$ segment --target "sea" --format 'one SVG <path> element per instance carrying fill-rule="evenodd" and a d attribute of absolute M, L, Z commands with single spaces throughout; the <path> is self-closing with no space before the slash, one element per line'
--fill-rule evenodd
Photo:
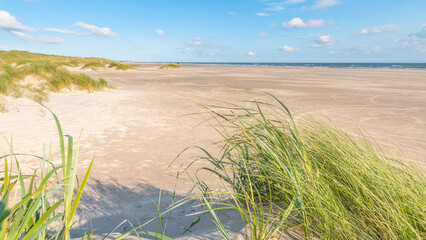
<path fill-rule="evenodd" d="M 249 66 L 270 66 L 293 67 L 298 67 L 321 68 L 336 68 L 359 69 L 399 69 L 422 70 L 426 70 L 426 63 L 255 63 L 233 62 L 179 62 L 179 64 L 185 64 L 199 66 Z"/>

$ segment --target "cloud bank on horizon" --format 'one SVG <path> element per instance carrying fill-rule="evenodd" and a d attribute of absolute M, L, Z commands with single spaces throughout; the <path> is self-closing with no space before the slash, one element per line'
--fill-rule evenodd
<path fill-rule="evenodd" d="M 130 0 L 124 4 L 117 1 L 109 2 L 94 0 L 89 3 L 80 0 L 66 3 L 59 1 L 40 0 L 36 1 L 18 0 L 3 2 L 0 11 L 0 50 L 8 50 L 15 49 L 54 54 L 105 57 L 121 60 L 152 61 L 212 61 L 231 62 L 236 61 L 279 62 L 426 62 L 426 4 L 421 0 L 403 1 L 391 0 L 385 2 L 375 1 L 333 0 L 236 0 L 231 3 L 225 0 L 184 3 L 171 0 L 167 6 L 145 1 Z"/>

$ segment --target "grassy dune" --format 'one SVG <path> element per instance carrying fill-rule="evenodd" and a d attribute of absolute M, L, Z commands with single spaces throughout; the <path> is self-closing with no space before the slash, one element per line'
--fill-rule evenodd
<path fill-rule="evenodd" d="M 27 97 L 42 102 L 48 100 L 48 93 L 52 91 L 57 92 L 63 89 L 69 89 L 76 88 L 80 90 L 95 91 L 101 90 L 105 87 L 109 87 L 107 83 L 103 78 L 96 80 L 84 74 L 78 73 L 73 73 L 65 69 L 64 66 L 73 67 L 81 67 L 81 69 L 91 69 L 95 70 L 108 67 L 118 70 L 123 70 L 136 69 L 132 66 L 100 58 L 87 58 L 58 56 L 18 51 L 0 51 L 0 97 L 3 95 L 17 97 Z M 3 102 L 0 102 L 0 110 L 5 111 L 6 109 Z"/>
<path fill-rule="evenodd" d="M 111 65 L 111 64 L 115 67 L 120 66 L 121 70 L 128 69 L 135 69 L 132 66 L 107 59 L 101 58 L 87 58 L 77 57 L 61 56 L 42 54 L 38 53 L 34 53 L 23 51 L 12 50 L 10 51 L 0 51 L 0 65 L 8 65 L 15 64 L 18 66 L 34 62 L 48 61 L 58 66 L 64 66 L 75 67 L 88 65 L 90 67 L 91 65 L 106 68 L 106 65 Z"/>

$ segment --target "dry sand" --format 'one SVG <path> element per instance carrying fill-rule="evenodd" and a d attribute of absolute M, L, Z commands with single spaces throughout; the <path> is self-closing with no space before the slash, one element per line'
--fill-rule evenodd
<path fill-rule="evenodd" d="M 197 126 L 206 118 L 201 115 L 182 115 L 201 112 L 201 108 L 191 100 L 202 101 L 195 97 L 206 97 L 244 105 L 247 100 L 271 101 L 264 91 L 273 94 L 283 101 L 298 118 L 310 115 L 328 118 L 347 130 L 352 132 L 362 126 L 388 152 L 398 155 L 405 153 L 404 157 L 416 161 L 420 166 L 425 167 L 426 145 L 426 71 L 400 70 L 334 69 L 305 68 L 260 67 L 191 66 L 185 66 L 177 70 L 158 70 L 159 64 L 135 64 L 139 71 L 84 71 L 91 76 L 104 78 L 117 88 L 94 93 L 78 92 L 67 94 L 51 94 L 50 101 L 45 104 L 57 114 L 66 133 L 78 138 L 80 131 L 84 128 L 81 140 L 80 172 L 87 168 L 94 153 L 95 161 L 87 193 L 83 200 L 79 214 L 83 216 L 77 224 L 80 228 L 73 233 L 77 235 L 92 227 L 95 233 L 106 233 L 125 219 L 134 223 L 143 222 L 156 215 L 154 203 L 162 189 L 162 207 L 170 202 L 179 168 L 202 155 L 199 151 L 188 151 L 172 167 L 166 168 L 180 151 L 189 146 L 202 146 L 217 152 L 212 142 L 219 139 L 216 133 L 208 126 Z M 56 157 L 58 142 L 55 124 L 50 114 L 38 105 L 26 99 L 19 99 L 8 102 L 9 113 L 0 114 L 0 136 L 8 138 L 13 134 L 15 152 L 42 155 L 43 141 L 47 148 L 52 141 Z M 167 234 L 174 238 L 212 239 L 219 236 L 206 215 L 190 232 L 185 233 L 181 226 L 188 227 L 197 216 L 187 216 L 200 209 L 187 206 L 165 216 L 168 221 Z M 178 198 L 186 196 L 192 184 L 181 180 L 177 188 Z M 236 232 L 240 231 L 242 226 L 235 222 L 237 218 L 231 213 L 223 216 Z M 32 158 L 21 157 L 23 168 L 37 167 L 39 163 Z M 206 164 L 198 161 L 193 169 Z M 8 148 L 3 139 L 0 146 Z M 124 232 L 127 226 L 117 229 Z"/>

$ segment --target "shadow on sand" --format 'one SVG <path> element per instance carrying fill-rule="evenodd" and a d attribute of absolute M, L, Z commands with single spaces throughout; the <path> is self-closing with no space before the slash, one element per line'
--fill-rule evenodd
<path fill-rule="evenodd" d="M 77 213 L 79 216 L 71 232 L 71 236 L 76 239 L 88 233 L 93 234 L 91 238 L 100 239 L 119 225 L 125 220 L 129 220 L 117 228 L 111 236 L 116 236 L 120 233 L 124 233 L 157 217 L 159 212 L 163 212 L 174 203 L 185 198 L 185 196 L 176 196 L 172 192 L 161 190 L 145 182 L 141 182 L 134 186 L 130 187 L 122 185 L 115 180 L 102 181 L 97 179 L 89 181 L 83 196 Z M 186 203 L 161 216 L 161 221 L 165 229 L 165 235 L 172 238 L 222 239 L 215 226 L 207 214 L 202 213 L 204 209 L 200 207 L 198 199 Z M 238 233 L 243 232 L 243 226 L 238 212 L 228 211 L 224 211 L 219 214 L 225 226 L 233 232 Z M 157 219 L 140 229 L 145 231 L 160 232 L 162 227 Z M 144 239 L 156 239 L 152 236 L 140 235 Z M 190 228 L 191 225 L 198 218 L 200 218 L 199 222 Z M 161 201 L 158 200 L 161 193 Z"/>

